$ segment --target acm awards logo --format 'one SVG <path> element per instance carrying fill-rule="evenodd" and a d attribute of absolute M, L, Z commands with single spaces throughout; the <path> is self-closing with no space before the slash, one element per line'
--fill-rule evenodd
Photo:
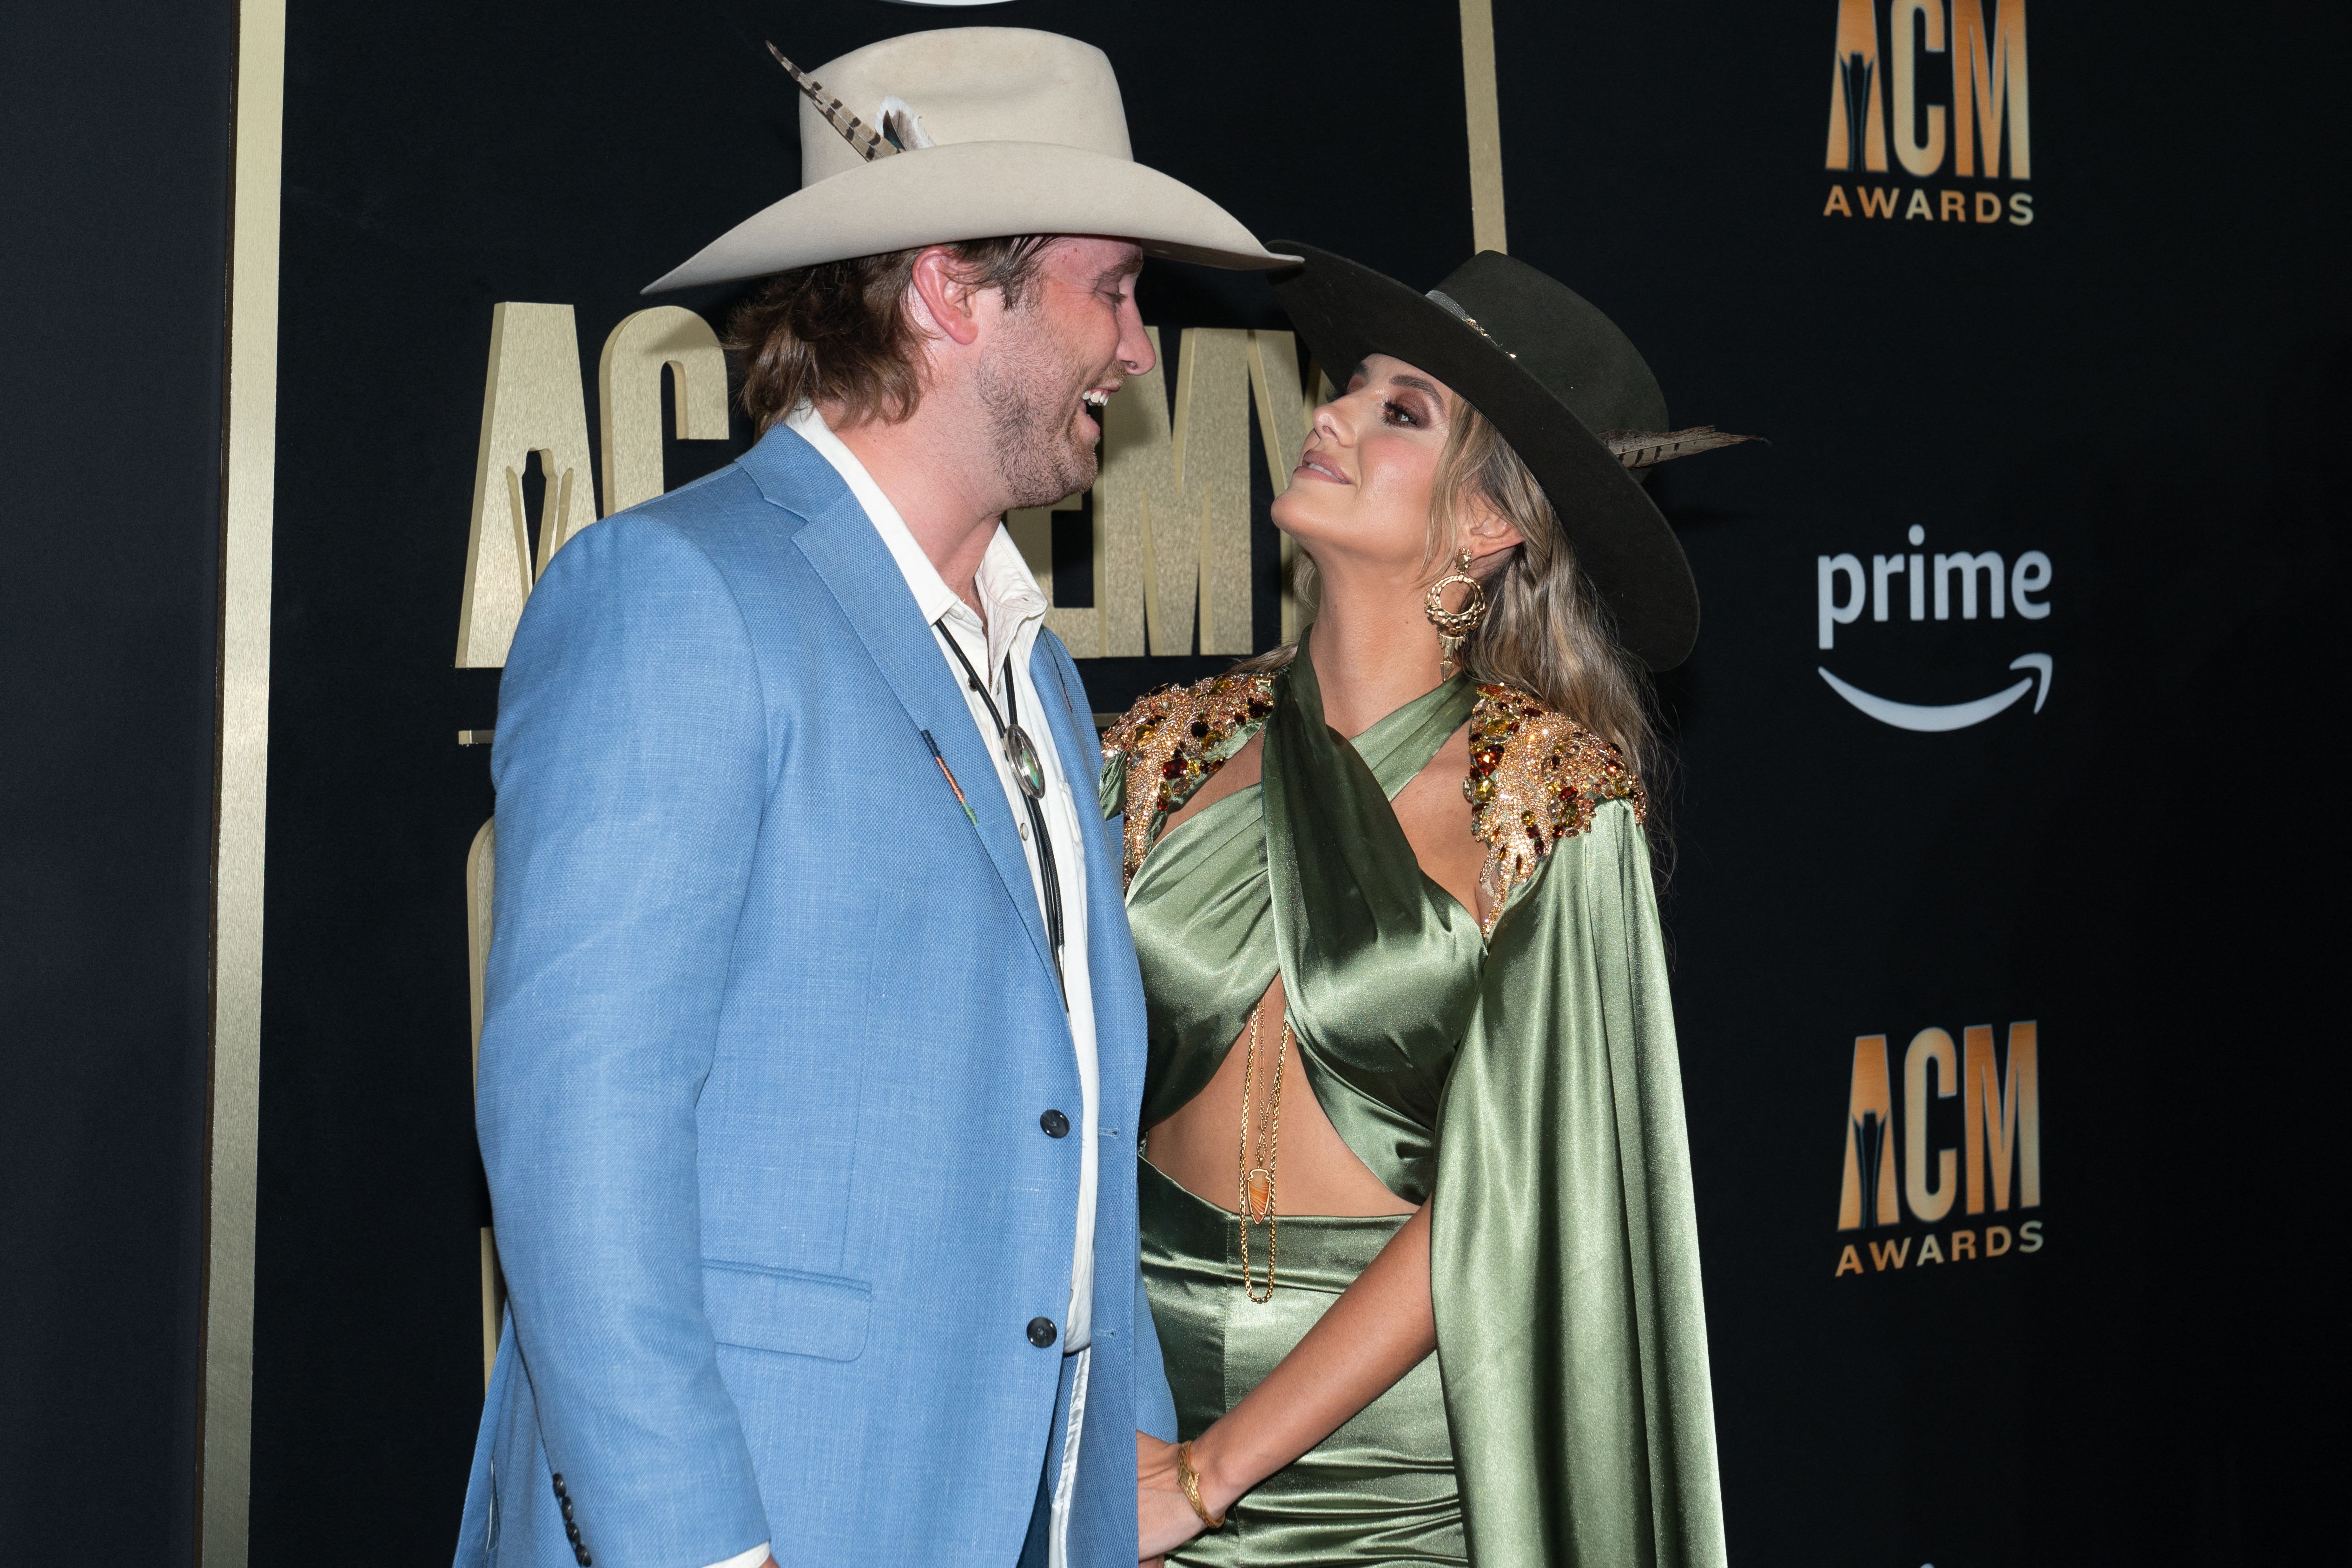
<path fill-rule="evenodd" d="M 2023 227 L 2034 222 L 2033 196 L 2025 190 L 1953 181 L 2024 183 L 2032 175 L 2025 0 L 1839 0 L 1824 167 L 1857 177 L 1831 186 L 1822 215 L 1827 217 Z"/>
<path fill-rule="evenodd" d="M 1839 1233 L 1888 1231 L 1882 1238 L 1866 1234 L 1840 1245 L 1833 1279 L 1983 1262 L 2036 1254 L 2045 1247 L 2044 1220 L 2025 1215 L 2042 1203 L 2038 1085 L 2038 1025 L 2024 1020 L 2008 1025 L 2005 1063 L 1998 1058 L 1991 1025 L 1967 1026 L 1958 1045 L 1943 1027 L 1926 1027 L 1914 1036 L 1902 1058 L 1902 1116 L 1897 1121 L 1886 1035 L 1861 1036 L 1854 1041 L 1837 1224 Z"/>

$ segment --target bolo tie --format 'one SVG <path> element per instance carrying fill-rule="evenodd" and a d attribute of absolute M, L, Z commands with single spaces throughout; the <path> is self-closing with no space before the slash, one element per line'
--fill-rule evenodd
<path fill-rule="evenodd" d="M 1017 719 L 1017 695 L 1008 651 L 1003 668 L 1006 701 L 1002 712 L 942 616 L 933 624 L 967 676 L 971 689 L 979 695 L 999 735 L 1001 748 L 1021 794 L 1038 856 L 1044 914 L 1059 985 L 1063 987 L 1066 1007 L 1066 984 L 1062 970 L 1065 926 L 1057 868 L 1041 804 L 1045 792 L 1045 777 L 1037 750 Z"/>

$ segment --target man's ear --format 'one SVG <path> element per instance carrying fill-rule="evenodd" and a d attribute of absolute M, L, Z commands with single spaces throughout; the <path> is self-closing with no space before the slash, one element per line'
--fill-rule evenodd
<path fill-rule="evenodd" d="M 967 348 L 976 341 L 981 326 L 977 308 L 979 289 L 959 277 L 960 258 L 947 246 L 926 247 L 914 262 L 911 279 L 918 325 Z"/>

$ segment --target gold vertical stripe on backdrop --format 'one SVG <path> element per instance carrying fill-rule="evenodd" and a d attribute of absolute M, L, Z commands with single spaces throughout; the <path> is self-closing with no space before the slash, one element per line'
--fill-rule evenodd
<path fill-rule="evenodd" d="M 1507 251 L 1492 0 L 1460 0 L 1475 250 Z"/>
<path fill-rule="evenodd" d="M 208 1137 L 198 1526 L 202 1568 L 243 1568 L 247 1556 L 266 793 L 267 780 L 285 15 L 284 0 L 242 0 L 239 5 L 226 348 L 222 569 L 213 884 Z"/>
<path fill-rule="evenodd" d="M 494 819 L 484 823 L 474 838 L 467 858 L 467 915 L 470 979 L 472 1062 L 474 1078 L 478 1082 L 480 1044 L 485 1015 L 486 978 L 494 910 L 496 840 Z M 483 1342 L 483 1373 L 487 1391 L 503 1324 L 504 1289 L 492 1226 L 480 1229 L 481 1318 Z"/>

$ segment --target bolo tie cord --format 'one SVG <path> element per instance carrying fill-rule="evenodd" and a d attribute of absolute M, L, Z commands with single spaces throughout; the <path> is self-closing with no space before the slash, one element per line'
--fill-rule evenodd
<path fill-rule="evenodd" d="M 1066 985 L 1062 971 L 1065 929 L 1062 899 L 1056 862 L 1039 801 L 1024 790 L 1020 791 L 1038 855 L 1044 913 L 1055 966 L 1057 984 L 1063 985 L 1066 1004 Z M 1012 734 L 1018 730 L 1017 697 L 1008 652 L 1003 665 L 1007 704 L 1002 713 L 942 616 L 933 624 L 965 672 L 971 689 L 980 696 L 1003 743 L 1009 743 Z"/>

